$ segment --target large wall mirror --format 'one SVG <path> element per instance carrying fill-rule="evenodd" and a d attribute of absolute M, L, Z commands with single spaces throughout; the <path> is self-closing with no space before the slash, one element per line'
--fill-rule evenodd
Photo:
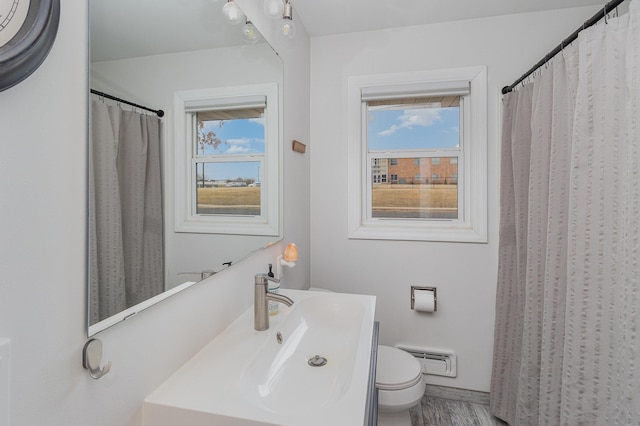
<path fill-rule="evenodd" d="M 283 65 L 279 56 L 254 28 L 228 24 L 222 13 L 223 1 L 199 0 L 89 0 L 90 20 L 90 88 L 89 183 L 89 229 L 88 332 L 90 336 L 236 263 L 255 251 L 282 239 L 282 102 Z M 204 217 L 204 227 L 185 228 L 180 212 L 185 210 Z M 263 217 L 276 225 L 268 232 L 254 232 L 243 227 L 243 223 L 260 221 Z M 252 87 L 269 88 L 268 95 L 248 92 Z M 210 101 L 200 109 L 198 101 L 200 90 Z M 141 107 L 166 111 L 162 119 Z M 213 218 L 217 227 L 206 230 L 207 220 Z M 233 107 L 233 99 L 245 100 L 239 107 Z M 179 109 L 175 100 L 188 95 Z M 275 196 L 278 202 L 269 204 L 265 200 Z M 258 39 L 247 39 L 253 30 Z M 191 181 L 193 188 L 179 186 Z M 190 138 L 195 138 L 189 155 Z M 229 94 L 227 103 L 220 93 Z"/>

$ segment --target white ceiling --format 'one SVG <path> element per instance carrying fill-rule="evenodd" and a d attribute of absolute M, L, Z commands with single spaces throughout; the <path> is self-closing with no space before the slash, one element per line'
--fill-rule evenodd
<path fill-rule="evenodd" d="M 435 23 L 546 10 L 598 5 L 604 6 L 607 0 L 290 0 L 294 10 L 294 20 L 299 16 L 310 36 L 319 36 Z M 574 30 L 568 28 L 568 33 Z"/>
<path fill-rule="evenodd" d="M 91 58 L 96 61 L 206 49 L 243 44 L 239 26 L 231 26 L 223 20 L 221 10 L 226 0 L 90 0 Z M 302 22 L 311 37 L 469 19 L 500 15 L 584 6 L 603 5 L 606 0 L 290 0 L 293 6 L 294 19 Z M 260 3 L 264 0 L 252 0 Z M 574 29 L 567 28 L 568 33 Z"/>
<path fill-rule="evenodd" d="M 230 25 L 224 20 L 221 10 L 225 0 L 89 0 L 91 57 L 92 62 L 189 51 L 209 49 L 244 44 L 240 31 L 242 25 Z"/>

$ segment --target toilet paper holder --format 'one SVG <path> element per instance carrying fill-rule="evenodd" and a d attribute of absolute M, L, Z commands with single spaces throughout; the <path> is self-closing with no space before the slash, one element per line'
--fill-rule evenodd
<path fill-rule="evenodd" d="M 416 290 L 421 291 L 429 291 L 433 292 L 434 302 L 434 312 L 437 311 L 437 288 L 435 287 L 429 287 L 411 286 L 411 309 L 414 310 L 415 308 L 415 292 Z"/>

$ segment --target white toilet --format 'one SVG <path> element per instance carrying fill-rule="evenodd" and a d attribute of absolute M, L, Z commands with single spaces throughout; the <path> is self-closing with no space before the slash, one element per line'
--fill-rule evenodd
<path fill-rule="evenodd" d="M 406 352 L 394 347 L 379 345 L 377 354 L 376 377 L 376 387 L 378 391 L 378 426 L 411 426 L 409 410 L 420 403 L 425 391 L 425 384 L 420 364 L 416 358 Z M 326 289 L 312 287 L 308 290 L 332 292 Z"/>
<path fill-rule="evenodd" d="M 378 426 L 411 426 L 409 410 L 420 403 L 425 391 L 425 385 L 420 364 L 413 356 L 402 350 L 390 346 L 379 345 L 377 357 L 376 386 L 378 390 Z"/>

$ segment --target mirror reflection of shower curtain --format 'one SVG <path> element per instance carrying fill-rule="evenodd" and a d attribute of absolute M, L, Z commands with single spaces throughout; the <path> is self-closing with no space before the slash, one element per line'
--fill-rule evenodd
<path fill-rule="evenodd" d="M 90 233 L 90 323 L 94 324 L 164 291 L 163 219 L 160 156 L 160 120 L 156 117 L 123 110 L 116 106 L 110 106 L 98 100 L 92 100 L 91 136 L 89 229 Z"/>

